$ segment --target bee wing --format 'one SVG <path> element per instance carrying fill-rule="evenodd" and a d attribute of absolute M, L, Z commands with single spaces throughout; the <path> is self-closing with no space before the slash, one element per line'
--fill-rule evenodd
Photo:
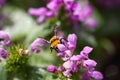
<path fill-rule="evenodd" d="M 60 38 L 63 38 L 64 36 L 63 32 L 57 27 L 55 27 L 54 32 L 54 34 Z"/>

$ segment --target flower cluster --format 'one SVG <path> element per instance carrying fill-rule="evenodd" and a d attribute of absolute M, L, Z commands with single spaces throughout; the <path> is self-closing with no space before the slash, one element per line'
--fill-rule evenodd
<path fill-rule="evenodd" d="M 83 76 L 83 80 L 90 80 L 91 77 L 95 79 L 96 80 L 102 80 L 103 78 L 102 74 L 98 71 L 96 71 L 94 67 L 95 67 L 97 63 L 93 60 L 91 59 L 89 59 L 88 54 L 94 49 L 88 46 L 85 46 L 81 52 L 79 52 L 81 53 L 77 55 L 73 55 L 73 51 L 74 51 L 76 47 L 77 37 L 75 34 L 69 34 L 67 40 L 63 40 L 62 44 L 58 44 L 58 48 L 57 55 L 60 56 L 61 56 L 61 57 L 64 62 L 62 66 L 58 68 L 58 73 L 60 71 L 62 71 L 63 75 L 67 77 L 71 77 L 72 75 L 72 73 L 77 72 L 81 69 L 82 70 L 86 69 L 87 73 L 86 71 Z M 48 69 L 49 73 L 51 69 L 54 70 L 56 70 L 57 71 L 56 69 L 52 69 L 56 67 L 49 68 L 48 66 Z M 54 72 L 52 71 L 50 72 L 54 73 L 55 71 Z M 80 64 L 81 68 L 79 66 Z"/>
<path fill-rule="evenodd" d="M 93 12 L 93 8 L 89 5 L 87 4 L 83 6 L 83 5 L 73 0 L 50 0 L 50 2 L 45 6 L 47 7 L 36 8 L 38 9 L 32 8 L 29 9 L 29 14 L 33 15 L 34 16 L 38 17 L 37 20 L 38 23 L 43 23 L 44 20 L 50 18 L 57 18 L 59 15 L 58 14 L 62 6 L 64 6 L 65 14 L 66 17 L 67 15 L 68 21 L 69 22 L 71 23 L 72 22 L 75 27 L 77 24 L 76 22 L 84 22 L 82 23 L 89 27 L 93 27 L 97 25 L 97 23 L 95 19 L 91 16 Z"/>
<path fill-rule="evenodd" d="M 10 42 L 11 42 L 9 37 L 7 33 L 3 31 L 0 31 L 0 62 L 2 59 L 6 59 L 7 57 L 7 52 L 4 48 L 4 46 L 10 47 L 8 46 L 10 46 Z"/>
<path fill-rule="evenodd" d="M 103 75 L 98 71 L 96 71 L 94 67 L 95 67 L 97 63 L 94 60 L 90 59 L 88 55 L 89 55 L 89 53 L 94 49 L 88 46 L 85 46 L 81 52 L 80 50 L 80 53 L 76 55 L 73 54 L 74 51 L 76 47 L 77 40 L 77 36 L 74 34 L 69 34 L 67 39 L 63 38 L 59 38 L 62 39 L 59 41 L 61 41 L 57 46 L 58 49 L 56 50 L 57 54 L 56 55 L 60 57 L 61 57 L 61 58 L 63 62 L 62 66 L 59 66 L 58 69 L 54 66 L 52 65 L 48 66 L 47 70 L 50 72 L 55 73 L 59 73 L 59 72 L 63 74 L 66 77 L 70 77 L 74 74 L 73 73 L 86 70 L 86 71 L 83 75 L 83 80 L 90 80 L 91 77 L 95 79 L 96 80 L 101 80 L 103 79 Z M 40 52 L 40 48 L 37 46 L 44 46 L 46 42 L 44 39 L 40 38 L 36 39 L 30 46 L 30 51 L 33 52 L 38 52 L 36 53 Z"/>

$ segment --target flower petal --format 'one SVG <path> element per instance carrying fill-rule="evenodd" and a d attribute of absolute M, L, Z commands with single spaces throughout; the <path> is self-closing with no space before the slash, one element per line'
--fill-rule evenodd
<path fill-rule="evenodd" d="M 69 59 L 73 61 L 77 61 L 81 60 L 81 56 L 79 55 L 74 55 Z"/>
<path fill-rule="evenodd" d="M 83 67 L 88 68 L 86 69 L 91 69 L 96 66 L 97 63 L 93 60 L 87 59 L 89 60 L 85 60 L 83 63 Z"/>
<path fill-rule="evenodd" d="M 77 38 L 76 34 L 69 34 L 68 37 L 68 42 L 70 42 L 72 44 L 76 45 L 77 39 Z"/>
<path fill-rule="evenodd" d="M 0 42 L 0 46 L 5 46 L 3 45 L 10 46 L 10 44 L 11 42 L 9 37 L 7 33 L 3 31 L 0 31 L 0 37 L 1 41 Z"/>
<path fill-rule="evenodd" d="M 67 69 L 71 70 L 73 65 L 73 62 L 68 60 L 69 61 L 67 61 L 63 63 L 63 67 L 67 70 Z"/>
<path fill-rule="evenodd" d="M 44 14 L 47 12 L 47 8 L 43 7 L 42 7 L 37 9 L 35 8 L 30 8 L 28 12 L 30 12 L 28 13 L 34 16 L 46 15 Z"/>
<path fill-rule="evenodd" d="M 30 52 L 34 52 L 39 53 L 40 51 L 39 46 L 41 46 L 41 47 L 46 45 L 47 43 L 47 41 L 46 40 L 41 38 L 37 38 L 30 46 L 29 48 Z"/>
<path fill-rule="evenodd" d="M 56 67 L 52 65 L 50 65 L 47 67 L 47 71 L 53 73 L 57 72 L 56 71 Z"/>
<path fill-rule="evenodd" d="M 67 70 L 63 72 L 63 75 L 67 77 L 71 77 L 72 75 L 69 70 Z"/>
<path fill-rule="evenodd" d="M 37 18 L 37 22 L 40 24 L 44 22 L 45 18 L 45 17 L 46 16 L 42 15 Z"/>
<path fill-rule="evenodd" d="M 94 49 L 88 46 L 85 46 L 82 51 L 87 54 L 88 54 Z"/>
<path fill-rule="evenodd" d="M 64 51 L 67 49 L 63 44 L 58 44 L 58 47 L 59 51 L 63 52 Z"/>
<path fill-rule="evenodd" d="M 7 51 L 2 48 L 0 48 L 0 57 L 4 58 L 5 60 L 7 57 Z"/>
<path fill-rule="evenodd" d="M 96 80 L 102 80 L 103 79 L 103 75 L 98 71 L 94 71 L 92 74 L 92 77 Z"/>

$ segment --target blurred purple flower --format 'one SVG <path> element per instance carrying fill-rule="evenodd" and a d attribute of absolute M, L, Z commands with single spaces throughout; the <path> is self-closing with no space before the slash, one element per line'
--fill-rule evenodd
<path fill-rule="evenodd" d="M 47 8 L 50 9 L 50 10 L 56 12 L 54 11 L 58 11 L 62 3 L 62 0 L 54 0 L 50 1 L 47 5 Z"/>
<path fill-rule="evenodd" d="M 7 57 L 7 51 L 5 49 L 1 48 L 0 49 L 0 58 L 6 59 Z"/>
<path fill-rule="evenodd" d="M 30 8 L 28 12 L 30 12 L 28 13 L 34 16 L 38 16 L 43 15 L 47 12 L 47 9 L 44 7 L 42 7 L 37 9 L 33 8 Z"/>
<path fill-rule="evenodd" d="M 48 73 L 49 72 L 54 73 L 57 71 L 55 66 L 51 65 L 50 64 L 47 68 Z"/>
<path fill-rule="evenodd" d="M 57 71 L 60 72 L 64 71 L 62 70 L 64 69 L 60 66 L 61 67 L 58 67 Z"/>
<path fill-rule="evenodd" d="M 86 6 L 84 9 L 82 14 L 80 15 L 79 16 L 79 20 L 84 21 L 91 16 L 92 12 L 93 12 L 93 8 L 90 6 Z"/>
<path fill-rule="evenodd" d="M 5 4 L 6 0 L 0 0 L 0 8 Z"/>
<path fill-rule="evenodd" d="M 38 23 L 43 23 L 44 21 L 44 20 L 52 18 L 57 18 L 59 15 L 60 9 L 61 11 L 61 6 L 64 6 L 65 13 L 64 13 L 67 18 L 70 19 L 71 19 L 73 25 L 79 22 L 82 22 L 88 24 L 88 25 L 85 25 L 89 27 L 90 26 L 91 29 L 93 25 L 94 28 L 97 24 L 94 23 L 96 22 L 92 20 L 88 21 L 87 18 L 88 20 L 89 16 L 90 18 L 93 12 L 93 10 L 92 6 L 88 5 L 83 6 L 75 1 L 73 0 L 50 0 L 46 6 L 47 7 L 42 7 L 37 9 L 31 8 L 29 10 L 29 14 L 34 15 L 32 16 L 36 16 L 38 17 L 37 20 Z M 92 22 L 90 25 L 90 21 Z"/>
<path fill-rule="evenodd" d="M 92 76 L 95 80 L 102 80 L 103 79 L 103 75 L 98 71 L 93 71 Z"/>
<path fill-rule="evenodd" d="M 39 53 L 40 52 L 40 48 L 38 47 L 42 46 L 41 47 L 46 45 L 47 42 L 45 42 L 47 41 L 41 38 L 38 38 L 34 41 L 33 42 L 30 46 L 29 48 L 29 52 L 34 52 Z"/>
<path fill-rule="evenodd" d="M 96 80 L 103 80 L 103 75 L 98 71 L 92 71 L 94 72 L 89 73 L 91 72 L 85 72 L 82 77 L 83 79 L 84 80 L 92 80 L 90 79 L 91 77 L 94 78 Z"/>
<path fill-rule="evenodd" d="M 71 77 L 72 75 L 70 72 L 70 70 L 67 70 L 63 72 L 63 75 L 67 77 Z"/>
<path fill-rule="evenodd" d="M 90 80 L 90 74 L 87 72 L 86 72 L 82 75 L 82 79 L 85 80 Z"/>
<path fill-rule="evenodd" d="M 39 18 L 37 18 L 38 23 L 40 23 L 45 22 L 43 21 L 47 18 L 51 18 L 55 16 L 54 12 L 50 11 L 48 11 L 48 9 L 44 7 L 42 7 L 37 9 L 33 8 L 30 8 L 28 12 L 30 12 L 28 13 Z"/>
<path fill-rule="evenodd" d="M 5 46 L 10 46 L 10 44 L 11 42 L 9 37 L 7 33 L 3 31 L 0 31 L 0 45 L 1 47 L 7 45 Z"/>
<path fill-rule="evenodd" d="M 92 18 L 88 18 L 84 23 L 84 25 L 88 28 L 93 28 L 97 26 L 97 21 L 96 20 Z"/>

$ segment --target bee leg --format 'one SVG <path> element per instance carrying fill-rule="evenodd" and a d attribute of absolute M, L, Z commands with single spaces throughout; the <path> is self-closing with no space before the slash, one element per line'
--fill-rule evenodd
<path fill-rule="evenodd" d="M 51 54 L 53 49 L 52 47 L 51 47 L 50 46 Z"/>
<path fill-rule="evenodd" d="M 3 41 L 5 39 L 0 38 L 0 41 Z"/>
<path fill-rule="evenodd" d="M 56 46 L 55 51 L 58 52 L 59 52 L 59 50 Z"/>

